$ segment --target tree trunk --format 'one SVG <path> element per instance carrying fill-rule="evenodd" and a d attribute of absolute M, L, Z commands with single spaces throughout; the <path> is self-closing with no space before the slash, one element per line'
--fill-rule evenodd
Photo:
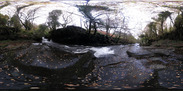
<path fill-rule="evenodd" d="M 90 19 L 89 24 L 89 31 L 88 29 L 90 35 L 91 32 L 91 23 L 92 23 Z"/>
<path fill-rule="evenodd" d="M 161 21 L 161 34 L 165 33 L 164 32 L 163 25 L 163 21 Z"/>
<path fill-rule="evenodd" d="M 94 28 L 95 32 L 94 30 L 94 35 L 96 35 L 97 31 L 96 23 L 94 21 Z"/>

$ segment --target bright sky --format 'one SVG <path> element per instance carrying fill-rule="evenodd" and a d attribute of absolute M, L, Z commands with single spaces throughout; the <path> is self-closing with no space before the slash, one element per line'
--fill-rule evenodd
<path fill-rule="evenodd" d="M 151 3 L 139 2 L 134 3 L 134 2 L 121 3 L 117 3 L 115 6 L 111 6 L 109 2 L 105 5 L 104 4 L 102 5 L 107 6 L 112 7 L 122 12 L 128 21 L 128 26 L 135 37 L 137 38 L 138 34 L 139 35 L 149 22 L 153 21 L 152 20 L 151 18 L 157 16 L 158 12 L 159 12 L 167 10 L 169 9 L 165 8 L 155 5 Z M 63 11 L 65 13 L 70 12 L 74 13 L 72 16 L 72 23 L 69 25 L 73 25 L 85 27 L 83 21 L 86 20 L 82 17 L 81 17 L 82 15 L 78 10 L 77 8 L 71 5 L 63 3 L 50 3 L 52 4 L 39 5 L 35 5 L 27 8 L 22 12 L 26 12 L 31 9 L 41 6 L 43 6 L 43 7 L 39 9 L 39 10 L 36 14 L 36 16 L 40 16 L 34 21 L 36 24 L 40 24 L 45 23 L 48 16 L 48 13 L 55 9 L 59 9 Z M 13 15 L 14 12 L 12 11 L 15 11 L 15 5 L 23 4 L 24 3 L 13 2 L 16 4 L 10 5 L 0 10 L 0 14 L 1 13 L 9 15 Z M 100 5 L 100 3 L 94 3 L 93 4 L 97 5 Z M 62 22 L 62 17 L 60 17 L 60 22 Z M 38 0 L 41 1 L 49 1 L 47 0 Z M 77 4 L 84 4 L 78 2 Z M 112 0 L 113 2 L 110 2 L 112 3 L 114 3 L 114 1 L 114 0 Z M 91 0 L 94 1 L 99 1 L 97 0 Z M 68 3 L 72 3 L 73 5 L 72 1 Z M 23 0 L 25 1 L 29 1 L 28 0 Z M 91 4 L 93 3 L 92 2 L 89 3 Z M 33 0 L 29 0 L 30 1 L 32 1 Z M 110 1 L 110 0 L 106 0 L 109 1 Z M 73 0 L 75 1 L 77 0 Z M 82 0 L 78 0 L 80 1 Z M 115 1 L 118 1 L 116 0 Z M 74 3 L 75 4 L 77 3 Z"/>

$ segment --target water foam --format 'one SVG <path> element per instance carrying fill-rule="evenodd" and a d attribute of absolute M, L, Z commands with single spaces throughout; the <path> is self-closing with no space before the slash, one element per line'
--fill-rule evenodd
<path fill-rule="evenodd" d="M 96 48 L 94 47 L 89 50 L 95 51 L 94 56 L 98 58 L 99 57 L 106 56 L 104 55 L 114 54 L 114 50 L 111 50 L 111 48 L 107 47 Z"/>

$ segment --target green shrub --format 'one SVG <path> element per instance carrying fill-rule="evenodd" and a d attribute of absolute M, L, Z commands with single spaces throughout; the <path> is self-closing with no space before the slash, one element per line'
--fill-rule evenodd
<path fill-rule="evenodd" d="M 9 18 L 7 15 L 0 14 L 0 26 L 3 27 L 7 26 Z"/>

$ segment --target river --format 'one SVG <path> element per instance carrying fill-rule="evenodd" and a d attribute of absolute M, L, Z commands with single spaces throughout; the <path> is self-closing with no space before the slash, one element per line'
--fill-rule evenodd
<path fill-rule="evenodd" d="M 75 89 L 108 90 L 118 90 L 151 89 L 183 89 L 183 68 L 182 63 L 183 59 L 183 55 L 175 54 L 173 48 L 159 48 L 148 46 L 140 46 L 137 42 L 136 44 L 122 45 L 116 45 L 99 47 L 71 45 L 63 45 L 46 40 L 44 37 L 42 43 L 35 43 L 25 48 L 0 55 L 1 64 L 0 65 L 0 89 L 51 89 L 59 90 L 62 89 Z"/>

